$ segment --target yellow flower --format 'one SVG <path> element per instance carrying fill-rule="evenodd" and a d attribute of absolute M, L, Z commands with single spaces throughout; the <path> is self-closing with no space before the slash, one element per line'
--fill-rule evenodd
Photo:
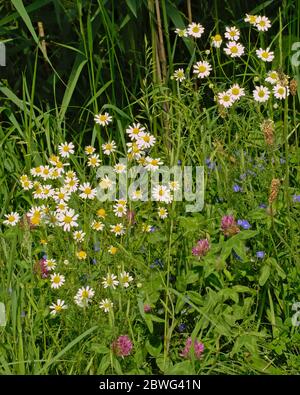
<path fill-rule="evenodd" d="M 113 255 L 115 255 L 117 253 L 118 249 L 114 246 L 110 246 L 108 249 L 108 252 Z"/>
<path fill-rule="evenodd" d="M 98 209 L 96 213 L 98 217 L 103 218 L 103 220 L 106 216 L 106 212 L 105 209 L 101 208 L 99 209 Z"/>
<path fill-rule="evenodd" d="M 87 256 L 87 253 L 84 251 L 82 250 L 78 252 L 77 251 L 76 255 L 79 260 L 85 260 Z"/>

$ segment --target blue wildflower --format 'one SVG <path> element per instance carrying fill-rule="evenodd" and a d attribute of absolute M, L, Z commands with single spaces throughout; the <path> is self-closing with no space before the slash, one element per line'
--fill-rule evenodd
<path fill-rule="evenodd" d="M 178 327 L 179 332 L 183 332 L 186 328 L 186 324 L 182 323 L 180 323 Z"/>
<path fill-rule="evenodd" d="M 300 195 L 294 195 L 293 198 L 293 202 L 297 202 L 300 203 Z"/>
<path fill-rule="evenodd" d="M 234 184 L 233 187 L 233 191 L 236 192 L 241 192 L 242 190 L 242 189 L 238 184 Z"/>
<path fill-rule="evenodd" d="M 247 229 L 251 228 L 251 227 L 250 223 L 246 220 L 241 220 L 240 218 L 237 222 L 238 225 L 242 227 L 242 228 L 247 230 Z"/>
<path fill-rule="evenodd" d="M 256 253 L 256 257 L 260 259 L 263 259 L 265 256 L 265 252 L 263 251 L 257 251 Z"/>

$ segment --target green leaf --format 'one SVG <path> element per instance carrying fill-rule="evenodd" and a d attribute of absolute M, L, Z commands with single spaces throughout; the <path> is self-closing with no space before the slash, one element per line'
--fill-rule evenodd
<path fill-rule="evenodd" d="M 260 286 L 264 286 L 264 285 L 268 279 L 270 275 L 271 270 L 269 265 L 267 264 L 262 267 L 260 276 L 259 280 L 259 284 Z"/>
<path fill-rule="evenodd" d="M 145 344 L 145 346 L 149 354 L 154 357 L 158 357 L 160 354 L 162 349 L 162 345 L 161 342 L 157 342 L 154 344 L 150 343 L 150 342 L 148 339 Z"/>
<path fill-rule="evenodd" d="M 127 5 L 135 17 L 137 18 L 137 1 L 135 0 L 126 0 Z"/>
<path fill-rule="evenodd" d="M 187 360 L 187 361 L 180 362 L 173 366 L 170 366 L 167 370 L 166 368 L 165 374 L 170 375 L 192 375 L 196 373 L 194 369 L 191 361 Z"/>

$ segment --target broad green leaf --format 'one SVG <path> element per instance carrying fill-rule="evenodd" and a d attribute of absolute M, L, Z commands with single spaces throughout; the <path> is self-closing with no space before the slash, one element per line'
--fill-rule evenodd
<path fill-rule="evenodd" d="M 267 264 L 262 267 L 261 272 L 259 279 L 259 285 L 262 286 L 265 284 L 269 277 L 271 272 L 270 266 Z"/>

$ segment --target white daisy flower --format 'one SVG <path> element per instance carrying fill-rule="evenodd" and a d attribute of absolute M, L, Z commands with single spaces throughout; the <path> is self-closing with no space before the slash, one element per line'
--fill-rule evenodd
<path fill-rule="evenodd" d="M 69 208 L 66 202 L 63 201 L 59 202 L 56 206 L 56 208 L 57 214 L 62 213 L 68 210 Z"/>
<path fill-rule="evenodd" d="M 63 226 L 64 231 L 69 231 L 74 227 L 78 227 L 78 223 L 76 222 L 78 218 L 79 215 L 75 213 L 74 209 L 68 209 L 65 211 L 57 214 L 57 219 L 59 222 L 59 224 L 62 228 Z"/>
<path fill-rule="evenodd" d="M 98 124 L 102 126 L 106 126 L 110 123 L 112 122 L 112 116 L 107 112 L 103 113 L 105 114 L 99 114 L 94 116 L 94 121 Z"/>
<path fill-rule="evenodd" d="M 119 163 L 114 166 L 114 170 L 117 174 L 121 174 L 126 172 L 126 168 L 127 169 L 125 164 L 121 163 Z"/>
<path fill-rule="evenodd" d="M 271 62 L 274 58 L 274 52 L 270 51 L 269 52 L 269 48 L 265 49 L 265 50 L 261 48 L 257 50 L 256 49 L 256 54 L 258 58 L 265 62 Z"/>
<path fill-rule="evenodd" d="M 131 198 L 131 200 L 136 201 L 141 200 L 143 195 L 141 190 L 139 189 L 132 191 L 130 196 Z"/>
<path fill-rule="evenodd" d="M 33 188 L 33 184 L 30 180 L 27 175 L 23 175 L 20 177 L 20 181 L 23 189 L 25 190 L 29 190 Z"/>
<path fill-rule="evenodd" d="M 101 221 L 97 221 L 96 220 L 92 221 L 91 225 L 92 229 L 98 231 L 102 231 L 104 229 L 104 225 Z"/>
<path fill-rule="evenodd" d="M 56 260 L 54 259 L 46 259 L 44 262 L 45 266 L 48 271 L 50 271 L 54 270 L 57 264 L 56 265 Z"/>
<path fill-rule="evenodd" d="M 168 213 L 167 209 L 163 207 L 159 207 L 158 210 L 158 214 L 159 218 L 163 219 L 167 218 L 168 214 Z"/>
<path fill-rule="evenodd" d="M 227 108 L 231 107 L 234 102 L 234 99 L 230 91 L 223 91 L 225 92 L 218 93 L 218 103 L 224 107 Z"/>
<path fill-rule="evenodd" d="M 68 306 L 66 305 L 64 300 L 59 299 L 58 298 L 56 303 L 51 303 L 53 304 L 49 307 L 51 311 L 50 314 L 54 316 L 62 311 L 62 310 L 67 309 Z"/>
<path fill-rule="evenodd" d="M 128 150 L 127 150 L 129 158 L 139 159 L 144 154 L 142 150 L 139 147 L 136 141 L 131 143 L 127 143 Z"/>
<path fill-rule="evenodd" d="M 106 176 L 102 178 L 101 179 L 99 183 L 100 188 L 103 189 L 110 189 L 112 186 L 114 182 L 111 180 L 110 180 L 108 176 Z"/>
<path fill-rule="evenodd" d="M 95 168 L 100 166 L 101 160 L 100 161 L 99 156 L 98 154 L 94 154 L 89 156 L 87 165 L 90 167 L 91 167 Z"/>
<path fill-rule="evenodd" d="M 181 82 L 186 79 L 185 74 L 185 73 L 183 68 L 178 68 L 180 69 L 175 70 L 172 77 L 174 79 L 177 81 Z"/>
<path fill-rule="evenodd" d="M 100 309 L 104 310 L 105 313 L 107 313 L 111 310 L 113 309 L 113 302 L 111 302 L 111 300 L 106 298 L 101 300 L 99 305 Z"/>
<path fill-rule="evenodd" d="M 255 100 L 259 102 L 265 102 L 269 99 L 270 93 L 269 89 L 267 87 L 260 85 L 262 86 L 256 86 L 253 92 L 254 101 Z"/>
<path fill-rule="evenodd" d="M 210 72 L 212 69 L 211 65 L 206 61 L 198 61 L 193 67 L 193 73 L 197 75 L 198 78 L 204 78 L 208 76 L 209 76 Z"/>
<path fill-rule="evenodd" d="M 88 286 L 80 288 L 74 298 L 75 303 L 80 307 L 85 308 L 83 307 L 87 307 L 89 303 L 91 303 L 95 293 L 93 289 Z"/>
<path fill-rule="evenodd" d="M 267 79 L 266 77 L 265 81 L 270 83 L 274 85 L 278 83 L 279 81 L 279 76 L 277 71 L 269 71 L 267 75 Z"/>
<path fill-rule="evenodd" d="M 229 92 L 234 101 L 238 100 L 243 96 L 245 96 L 244 88 L 242 88 L 237 84 L 233 84 L 231 88 L 229 89 L 228 94 Z"/>
<path fill-rule="evenodd" d="M 180 186 L 179 182 L 174 180 L 175 181 L 170 181 L 169 183 L 169 187 L 171 191 L 178 191 L 180 187 Z"/>
<path fill-rule="evenodd" d="M 114 141 L 112 140 L 113 141 L 102 144 L 102 148 L 105 155 L 109 155 L 114 152 L 115 152 L 116 148 L 116 145 Z"/>
<path fill-rule="evenodd" d="M 114 214 L 118 217 L 122 217 L 126 215 L 127 211 L 127 207 L 121 204 L 115 204 L 113 207 Z"/>
<path fill-rule="evenodd" d="M 136 140 L 140 133 L 145 131 L 145 127 L 144 127 L 139 123 L 133 123 L 133 125 L 128 127 L 126 130 L 126 132 L 132 140 Z"/>
<path fill-rule="evenodd" d="M 220 48 L 223 40 L 222 41 L 222 36 L 220 34 L 216 34 L 216 35 L 211 37 L 211 45 L 216 48 Z"/>
<path fill-rule="evenodd" d="M 42 188 L 42 198 L 45 199 L 46 199 L 53 196 L 55 194 L 55 190 L 53 189 L 51 185 L 43 185 Z"/>
<path fill-rule="evenodd" d="M 133 278 L 128 272 L 124 271 L 120 273 L 119 278 L 120 286 L 121 284 L 124 288 L 128 288 L 129 287 L 129 283 L 133 281 Z"/>
<path fill-rule="evenodd" d="M 54 201 L 57 203 L 61 202 L 65 202 L 69 201 L 69 200 L 71 196 L 71 191 L 67 187 L 63 187 L 56 190 L 53 196 Z"/>
<path fill-rule="evenodd" d="M 39 167 L 32 168 L 30 171 L 31 174 L 35 177 L 40 176 L 42 172 L 42 170 L 41 166 L 37 166 Z"/>
<path fill-rule="evenodd" d="M 169 203 L 172 201 L 172 197 L 169 188 L 163 185 L 158 185 L 154 187 L 152 191 L 152 195 L 155 201 L 166 202 L 164 203 Z"/>
<path fill-rule="evenodd" d="M 86 146 L 85 149 L 85 153 L 88 155 L 90 155 L 94 153 L 95 152 L 95 148 L 93 146 L 89 145 L 90 146 Z"/>
<path fill-rule="evenodd" d="M 45 165 L 47 166 L 40 166 L 41 172 L 40 177 L 44 179 L 45 180 L 50 178 L 51 176 L 51 170 L 49 166 L 50 165 Z"/>
<path fill-rule="evenodd" d="M 286 98 L 289 94 L 289 89 L 288 85 L 287 87 L 282 86 L 279 84 L 278 84 L 273 87 L 273 91 L 274 95 L 276 98 L 281 100 Z"/>
<path fill-rule="evenodd" d="M 117 276 L 113 274 L 108 273 L 106 276 L 106 277 L 101 278 L 103 279 L 102 283 L 104 288 L 109 288 L 116 289 L 116 287 L 119 283 L 118 279 L 117 281 Z"/>
<path fill-rule="evenodd" d="M 79 180 L 75 177 L 76 178 L 72 178 L 66 177 L 64 181 L 64 187 L 67 191 L 71 193 L 77 191 L 79 183 Z"/>
<path fill-rule="evenodd" d="M 179 37 L 187 37 L 188 35 L 187 29 L 183 28 L 184 29 L 177 28 L 176 27 L 175 32 Z"/>
<path fill-rule="evenodd" d="M 97 190 L 92 188 L 89 182 L 86 182 L 79 186 L 79 190 L 83 192 L 79 194 L 80 197 L 84 199 L 89 199 L 93 200 L 95 198 L 97 191 Z"/>
<path fill-rule="evenodd" d="M 136 142 L 139 148 L 143 150 L 151 148 L 155 144 L 156 140 L 154 136 L 149 133 L 141 132 L 138 137 Z"/>
<path fill-rule="evenodd" d="M 119 236 L 125 234 L 125 230 L 123 224 L 121 223 L 119 223 L 115 225 L 110 225 L 111 231 L 113 233 L 117 236 Z"/>
<path fill-rule="evenodd" d="M 255 25 L 259 31 L 266 31 L 271 27 L 271 23 L 269 19 L 265 16 L 257 16 L 254 26 Z"/>
<path fill-rule="evenodd" d="M 238 41 L 240 36 L 240 31 L 235 27 L 226 27 L 226 31 L 224 35 L 228 40 L 234 41 Z"/>
<path fill-rule="evenodd" d="M 245 16 L 244 21 L 250 23 L 251 25 L 255 25 L 257 20 L 257 16 L 255 15 L 246 14 L 246 18 Z"/>
<path fill-rule="evenodd" d="M 149 171 L 156 171 L 159 167 L 159 166 L 163 164 L 163 162 L 159 159 L 161 158 L 157 158 L 155 159 L 150 157 L 146 157 L 146 163 L 145 168 Z"/>
<path fill-rule="evenodd" d="M 233 58 L 242 56 L 244 53 L 244 47 L 243 45 L 239 43 L 234 41 L 229 41 L 231 42 L 226 43 L 226 48 L 224 48 L 224 51 L 225 53 Z"/>
<path fill-rule="evenodd" d="M 74 154 L 74 145 L 71 141 L 70 143 L 65 142 L 65 143 L 59 145 L 58 148 L 60 154 L 64 159 L 65 157 L 67 158 L 71 155 L 69 154 Z"/>
<path fill-rule="evenodd" d="M 194 22 L 188 25 L 187 34 L 191 36 L 196 38 L 200 38 L 204 31 L 204 27 L 199 23 L 196 23 Z"/>
<path fill-rule="evenodd" d="M 85 235 L 87 235 L 81 230 L 77 230 L 79 231 L 74 231 L 73 234 L 73 239 L 77 242 L 83 242 L 84 240 Z"/>
<path fill-rule="evenodd" d="M 14 226 L 19 222 L 20 218 L 19 214 L 16 212 L 12 212 L 9 214 L 5 214 L 6 221 L 5 219 L 3 222 L 3 224 L 10 226 Z"/>
<path fill-rule="evenodd" d="M 58 273 L 54 273 L 53 275 L 50 275 L 51 287 L 52 288 L 57 289 L 61 287 L 64 284 L 65 280 L 65 276 L 62 275 Z"/>

